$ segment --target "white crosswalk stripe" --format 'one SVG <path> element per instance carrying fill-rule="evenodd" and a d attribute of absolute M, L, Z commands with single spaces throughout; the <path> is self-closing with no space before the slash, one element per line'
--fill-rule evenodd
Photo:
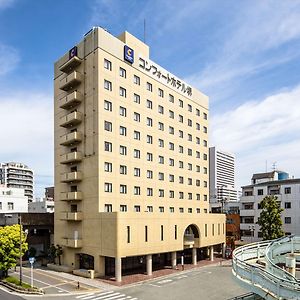
<path fill-rule="evenodd" d="M 87 294 L 78 296 L 77 295 L 76 299 L 85 300 L 138 300 L 138 298 L 133 298 L 124 294 L 122 294 L 118 292 L 110 291 L 106 291 L 108 292 L 103 292 L 98 294 L 92 293 Z"/>

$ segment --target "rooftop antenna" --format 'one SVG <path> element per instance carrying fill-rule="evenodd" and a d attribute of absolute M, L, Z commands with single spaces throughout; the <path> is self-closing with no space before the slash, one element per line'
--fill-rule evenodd
<path fill-rule="evenodd" d="M 277 164 L 276 160 L 275 163 L 274 161 L 272 165 L 272 169 L 274 172 L 277 168 L 276 164 Z"/>
<path fill-rule="evenodd" d="M 144 43 L 146 43 L 146 19 L 144 19 Z"/>

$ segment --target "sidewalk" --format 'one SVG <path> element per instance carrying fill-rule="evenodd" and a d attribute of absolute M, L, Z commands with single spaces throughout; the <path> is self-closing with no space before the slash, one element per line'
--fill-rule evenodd
<path fill-rule="evenodd" d="M 231 260 L 225 260 L 221 258 L 216 258 L 215 256 L 214 261 L 207 260 L 209 259 L 198 261 L 197 265 L 187 264 L 184 265 L 184 271 L 181 265 L 177 265 L 177 269 L 172 269 L 171 267 L 167 267 L 163 269 L 156 270 L 152 272 L 152 276 L 149 276 L 144 273 L 122 275 L 122 282 L 119 283 L 115 281 L 115 277 L 111 277 L 107 276 L 104 278 L 97 278 L 94 280 L 101 282 L 111 285 L 116 286 L 123 286 L 132 284 L 148 280 L 165 276 L 176 273 L 181 273 L 192 269 L 204 267 L 209 266 L 219 265 L 226 266 L 231 266 Z"/>

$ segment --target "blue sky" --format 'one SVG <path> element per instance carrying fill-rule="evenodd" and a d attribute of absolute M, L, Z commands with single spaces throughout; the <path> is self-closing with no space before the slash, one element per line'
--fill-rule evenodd
<path fill-rule="evenodd" d="M 75 0 L 0 0 L 0 88 L 1 136 L 0 161 L 19 161 L 27 164 L 35 170 L 37 195 L 41 195 L 44 187 L 53 184 L 53 62 L 79 41 L 92 26 L 106 27 L 115 36 L 126 30 L 143 40 L 143 23 L 146 18 L 146 42 L 150 47 L 151 59 L 198 88 L 210 97 L 210 144 L 236 154 L 237 166 L 237 185 L 249 184 L 252 173 L 265 171 L 267 161 L 269 171 L 273 162 L 296 177 L 300 177 L 300 37 L 300 0 L 246 0 L 242 1 L 230 0 L 174 1 L 142 0 L 91 0 L 87 1 Z"/>

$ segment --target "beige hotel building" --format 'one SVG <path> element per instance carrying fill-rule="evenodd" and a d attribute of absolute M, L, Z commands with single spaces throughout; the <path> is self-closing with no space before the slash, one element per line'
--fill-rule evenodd
<path fill-rule="evenodd" d="M 180 264 L 183 255 L 185 263 L 196 264 L 198 260 L 205 258 L 209 251 L 212 259 L 214 246 L 221 248 L 225 241 L 225 215 L 209 213 L 208 112 L 208 97 L 203 94 L 149 59 L 149 47 L 126 31 L 117 38 L 102 28 L 96 27 L 86 34 L 80 43 L 62 56 L 55 64 L 54 86 L 55 114 L 55 243 L 63 246 L 62 264 L 75 272 L 80 269 L 93 270 L 95 276 L 114 276 L 118 282 L 126 272 L 146 272 L 151 275 L 153 269 Z"/>

